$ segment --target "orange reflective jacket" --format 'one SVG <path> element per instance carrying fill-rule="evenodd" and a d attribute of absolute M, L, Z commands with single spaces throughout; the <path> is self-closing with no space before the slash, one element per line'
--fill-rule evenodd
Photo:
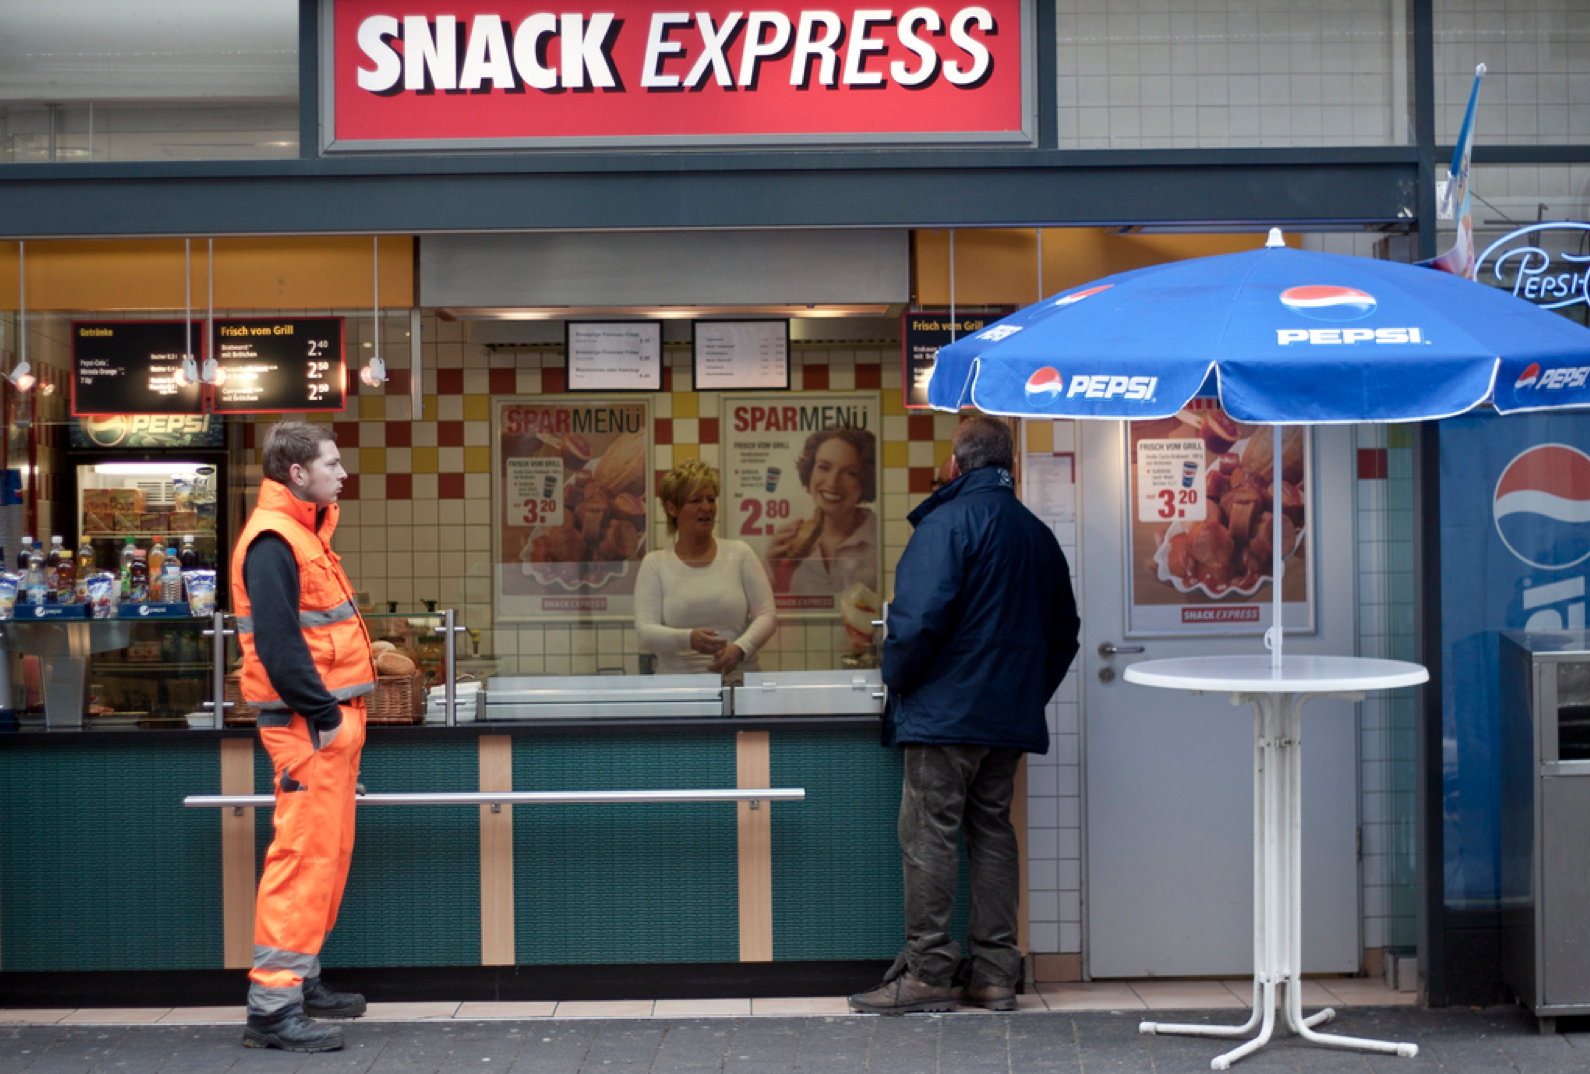
<path fill-rule="evenodd" d="M 239 538 L 232 560 L 231 582 L 243 660 L 240 688 L 243 700 L 261 710 L 286 709 L 259 659 L 255 646 L 251 609 L 243 581 L 244 557 L 254 538 L 267 531 L 280 535 L 291 547 L 300 576 L 299 624 L 317 670 L 330 694 L 342 703 L 375 690 L 375 673 L 370 638 L 358 612 L 354 591 L 330 545 L 340 509 L 331 504 L 318 532 L 315 528 L 316 504 L 298 499 L 281 483 L 265 478 L 254 511 Z"/>

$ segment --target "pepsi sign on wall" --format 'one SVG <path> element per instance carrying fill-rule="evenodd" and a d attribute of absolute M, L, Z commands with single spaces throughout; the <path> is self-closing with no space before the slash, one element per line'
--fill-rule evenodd
<path fill-rule="evenodd" d="M 648 0 L 590 0 L 584 5 L 547 6 L 536 0 L 437 0 L 403 7 L 386 0 L 336 0 L 321 5 L 324 148 L 328 151 L 561 147 L 923 143 L 1031 144 L 1033 107 L 1032 0 L 941 0 L 855 8 L 803 6 L 800 0 L 771 0 L 754 9 L 720 2 L 666 9 Z"/>
<path fill-rule="evenodd" d="M 1440 422 L 1440 585 L 1442 664 L 1445 899 L 1452 906 L 1491 907 L 1501 895 L 1498 758 L 1500 751 L 1499 632 L 1584 630 L 1590 577 L 1590 414 L 1499 416 L 1477 413 Z"/>

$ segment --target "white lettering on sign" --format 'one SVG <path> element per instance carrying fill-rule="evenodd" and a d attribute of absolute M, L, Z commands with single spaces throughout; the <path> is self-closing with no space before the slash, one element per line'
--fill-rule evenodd
<path fill-rule="evenodd" d="M 731 12 L 719 23 L 707 12 L 655 11 L 649 20 L 639 84 L 643 90 L 696 90 L 710 81 L 725 89 L 755 89 L 770 64 L 788 64 L 787 82 L 794 87 L 925 87 L 941 77 L 952 86 L 972 89 L 985 83 L 993 72 L 993 57 L 985 40 L 1001 32 L 993 14 L 985 7 L 969 5 L 946 19 L 931 8 L 853 10 L 848 21 L 831 10 L 802 10 L 796 20 L 781 11 Z M 625 23 L 612 12 L 566 13 L 536 12 L 515 24 L 495 14 L 477 14 L 462 27 L 456 15 L 371 15 L 358 23 L 357 46 L 366 64 L 357 68 L 356 86 L 372 94 L 513 92 L 524 86 L 544 91 L 621 87 L 613 52 Z M 930 39 L 946 36 L 955 51 L 942 57 Z M 912 59 L 883 60 L 895 45 Z M 738 63 L 730 57 L 738 46 Z"/>
<path fill-rule="evenodd" d="M 1280 329 L 1276 331 L 1278 345 L 1286 346 L 1295 343 L 1305 343 L 1313 345 L 1347 345 L 1361 343 L 1390 344 L 1416 344 L 1424 342 L 1421 329 L 1417 327 L 1389 327 L 1376 329 L 1362 328 L 1336 329 Z"/>

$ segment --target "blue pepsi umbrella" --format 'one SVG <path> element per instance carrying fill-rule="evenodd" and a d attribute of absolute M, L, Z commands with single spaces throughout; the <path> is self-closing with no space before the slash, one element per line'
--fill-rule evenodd
<path fill-rule="evenodd" d="M 951 411 L 970 405 L 991 414 L 1055 418 L 1146 419 L 1176 415 L 1196 394 L 1217 394 L 1227 414 L 1249 423 L 1397 422 L 1454 416 L 1488 402 L 1502 412 L 1590 406 L 1590 331 L 1508 294 L 1447 273 L 1399 263 L 1286 248 L 1275 231 L 1263 249 L 1165 264 L 1109 276 L 1026 308 L 940 350 L 928 389 L 929 405 Z"/>
<path fill-rule="evenodd" d="M 1216 395 L 1227 415 L 1241 422 L 1275 425 L 1273 458 L 1282 458 L 1281 424 L 1398 422 L 1451 417 L 1488 403 L 1501 413 L 1590 406 L 1590 330 L 1508 294 L 1449 273 L 1417 266 L 1287 248 L 1274 229 L 1263 249 L 1153 266 L 1100 279 L 1026 308 L 940 350 L 927 392 L 931 407 L 954 411 L 970 405 L 990 414 L 1044 418 L 1137 420 L 1172 417 L 1198 395 Z M 1277 667 L 1281 659 L 1282 540 L 1274 539 L 1272 572 L 1274 612 L 1268 640 Z M 1273 481 L 1273 519 L 1282 519 L 1282 481 Z"/>

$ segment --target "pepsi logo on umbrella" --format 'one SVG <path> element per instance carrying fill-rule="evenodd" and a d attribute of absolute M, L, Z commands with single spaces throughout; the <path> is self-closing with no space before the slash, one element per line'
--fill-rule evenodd
<path fill-rule="evenodd" d="M 1027 400 L 1034 406 L 1043 407 L 1052 407 L 1060 397 L 1064 386 L 1063 376 L 1053 367 L 1046 366 L 1038 369 L 1027 379 L 1025 390 Z"/>
<path fill-rule="evenodd" d="M 1493 498 L 1492 512 L 1497 531 L 1506 547 L 1522 562 L 1541 569 L 1560 570 L 1572 567 L 1590 557 L 1590 456 L 1564 444 L 1544 444 L 1519 453 L 1502 471 Z"/>
<path fill-rule="evenodd" d="M 1368 316 L 1376 310 L 1377 302 L 1373 296 L 1363 291 L 1347 287 L 1327 285 L 1304 285 L 1287 289 L 1279 295 L 1281 303 L 1291 311 L 1315 320 L 1336 322 L 1358 320 Z"/>

